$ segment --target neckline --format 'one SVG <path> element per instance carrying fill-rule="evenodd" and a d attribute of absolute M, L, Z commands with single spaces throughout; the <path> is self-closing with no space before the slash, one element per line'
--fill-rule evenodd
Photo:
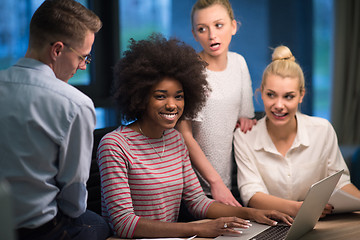
<path fill-rule="evenodd" d="M 164 131 L 161 138 L 162 140 L 163 145 L 162 150 L 160 155 L 159 152 L 158 152 L 150 141 L 149 139 L 153 139 L 155 138 L 150 138 L 144 134 L 143 129 L 142 131 L 141 127 L 139 123 L 137 123 L 140 133 L 145 137 L 146 137 L 146 140 L 151 147 L 153 148 L 154 152 L 158 155 L 161 160 L 164 154 L 165 148 L 165 142 Z"/>

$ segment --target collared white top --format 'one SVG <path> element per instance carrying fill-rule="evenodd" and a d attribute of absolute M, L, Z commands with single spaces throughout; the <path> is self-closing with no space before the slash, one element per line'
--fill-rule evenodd
<path fill-rule="evenodd" d="M 338 183 L 337 188 L 340 188 L 350 183 L 350 178 L 349 171 L 338 146 L 337 137 L 332 125 L 325 119 L 305 115 L 298 112 L 296 115 L 298 130 L 294 142 L 284 157 L 278 152 L 269 135 L 266 126 L 266 117 L 262 118 L 253 129 L 245 134 L 237 129 L 234 135 L 234 143 L 235 157 L 238 168 L 238 174 L 237 179 L 240 192 L 243 202 L 246 206 L 255 193 L 261 192 L 286 199 L 300 201 L 304 199 L 309 189 L 312 184 L 337 171 L 344 169 L 345 171 Z"/>

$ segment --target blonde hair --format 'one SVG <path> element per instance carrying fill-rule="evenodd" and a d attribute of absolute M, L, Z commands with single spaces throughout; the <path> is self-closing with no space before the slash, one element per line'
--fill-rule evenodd
<path fill-rule="evenodd" d="M 194 23 L 193 19 L 196 11 L 203 9 L 204 9 L 213 5 L 218 4 L 222 6 L 226 9 L 231 21 L 235 19 L 233 10 L 229 0 L 198 0 L 193 6 L 191 12 L 191 24 L 193 29 L 194 27 Z"/>
<path fill-rule="evenodd" d="M 272 55 L 272 62 L 268 65 L 264 71 L 260 88 L 261 92 L 263 91 L 265 86 L 267 77 L 270 75 L 275 75 L 280 76 L 284 78 L 286 77 L 297 78 L 299 81 L 299 89 L 300 93 L 304 92 L 305 88 L 305 84 L 304 75 L 302 70 L 300 66 L 297 62 L 291 51 L 288 47 L 282 45 L 275 48 Z"/>

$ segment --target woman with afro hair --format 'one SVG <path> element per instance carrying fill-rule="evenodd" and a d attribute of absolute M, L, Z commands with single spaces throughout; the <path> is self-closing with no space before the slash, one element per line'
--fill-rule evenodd
<path fill-rule="evenodd" d="M 206 65 L 191 47 L 176 39 L 165 39 L 162 35 L 153 34 L 148 39 L 139 41 L 131 40 L 129 49 L 115 67 L 114 95 L 119 107 L 120 115 L 123 123 L 115 130 L 104 136 L 99 145 L 98 152 L 98 162 L 101 178 L 102 212 L 109 222 L 117 236 L 122 238 L 185 237 L 196 235 L 203 237 L 214 237 L 227 233 L 240 233 L 233 228 L 248 228 L 250 225 L 246 218 L 271 225 L 276 225 L 275 219 L 289 223 L 293 220 L 289 216 L 276 211 L 266 211 L 249 208 L 228 206 L 210 199 L 206 197 L 192 168 L 187 149 L 181 134 L 174 128 L 179 119 L 186 117 L 194 117 L 204 105 L 209 89 L 204 72 Z M 218 218 L 214 220 L 201 223 L 177 223 L 181 199 L 185 202 L 190 212 L 199 218 Z"/>

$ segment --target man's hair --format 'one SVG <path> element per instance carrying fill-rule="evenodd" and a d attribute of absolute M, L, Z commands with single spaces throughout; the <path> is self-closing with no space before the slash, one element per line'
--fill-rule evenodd
<path fill-rule="evenodd" d="M 150 91 L 152 87 L 165 78 L 171 78 L 180 82 L 183 88 L 185 105 L 182 117 L 186 117 L 191 118 L 195 117 L 204 105 L 209 91 L 210 91 L 205 73 L 206 63 L 202 61 L 194 49 L 190 46 L 175 38 L 171 38 L 168 40 L 159 34 L 152 34 L 148 39 L 137 41 L 131 39 L 129 49 L 124 53 L 124 57 L 116 64 L 114 74 L 114 96 L 119 108 L 120 117 L 123 123 L 130 122 L 139 119 L 145 113 L 149 98 Z"/>
<path fill-rule="evenodd" d="M 102 23 L 98 16 L 93 12 L 74 0 L 45 0 L 35 12 L 30 23 L 30 36 L 29 45 L 33 48 L 38 48 L 56 41 L 62 41 L 74 45 L 78 45 L 82 44 L 88 31 L 96 33 L 101 29 Z"/>

